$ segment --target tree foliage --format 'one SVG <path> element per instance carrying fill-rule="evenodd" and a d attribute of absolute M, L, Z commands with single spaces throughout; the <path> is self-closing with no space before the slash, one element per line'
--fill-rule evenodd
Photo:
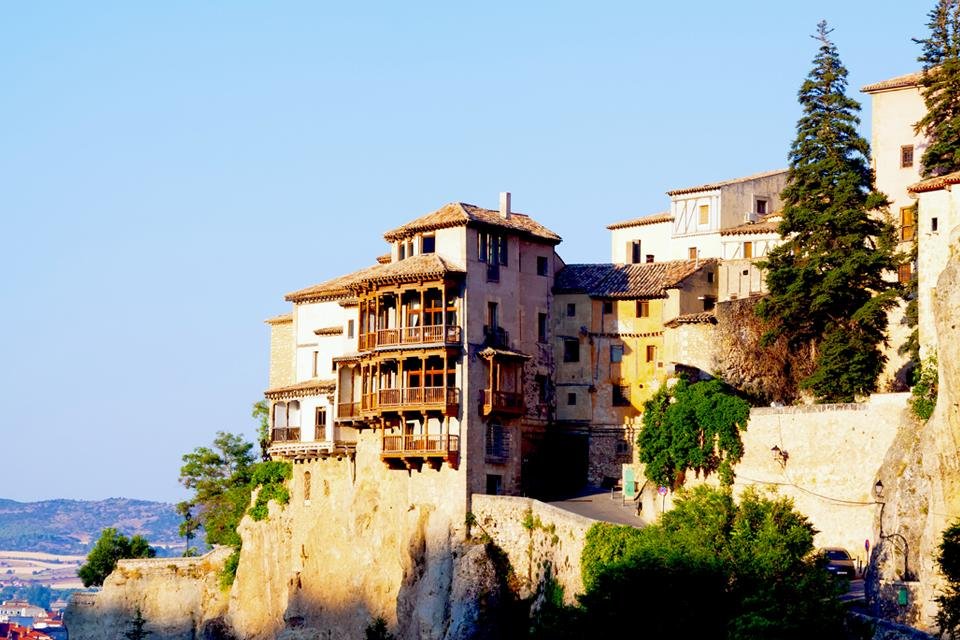
<path fill-rule="evenodd" d="M 928 15 L 928 36 L 922 39 L 914 39 L 922 48 L 922 54 L 917 58 L 922 64 L 923 72 L 919 83 L 926 107 L 925 115 L 915 124 L 915 131 L 926 135 L 928 143 L 922 157 L 921 174 L 926 177 L 940 176 L 960 169 L 960 0 L 938 0 Z"/>
<path fill-rule="evenodd" d="M 938 605 L 937 622 L 942 634 L 949 634 L 949 637 L 956 637 L 960 631 L 960 520 L 953 523 L 943 532 L 936 559 L 939 569 L 945 580 L 944 590 L 935 598 Z"/>
<path fill-rule="evenodd" d="M 924 421 L 928 420 L 932 415 L 937 403 L 939 383 L 937 355 L 933 355 L 924 360 L 919 370 L 919 374 L 913 387 L 910 402 L 911 409 L 918 418 Z"/>
<path fill-rule="evenodd" d="M 860 104 L 846 95 L 847 76 L 825 22 L 819 23 L 816 39 L 821 43 L 811 71 L 798 93 L 802 112 L 791 149 L 787 185 L 782 194 L 784 206 L 779 232 L 785 241 L 769 253 L 764 265 L 770 294 L 758 305 L 758 313 L 776 326 L 765 338 L 769 341 L 785 334 L 792 348 L 812 349 L 815 354 L 815 370 L 802 384 L 824 402 L 851 402 L 856 395 L 874 391 L 886 358 L 878 346 L 885 341 L 887 310 L 895 304 L 898 288 L 883 277 L 895 267 L 893 228 L 886 211 L 887 197 L 875 190 L 869 162 L 869 145 L 858 132 Z"/>
<path fill-rule="evenodd" d="M 641 529 L 598 522 L 588 533 L 582 557 L 584 594 L 578 598 L 579 606 L 565 609 L 554 624 L 537 634 L 542 638 L 614 637 L 637 624 L 636 608 L 640 602 L 651 607 L 651 614 L 642 619 L 644 638 L 723 638 L 741 640 L 818 638 L 824 640 L 841 637 L 843 609 L 837 598 L 843 587 L 824 570 L 822 559 L 813 553 L 813 538 L 816 533 L 809 521 L 785 498 L 768 498 L 747 490 L 736 505 L 729 490 L 701 486 L 682 494 L 674 509 L 664 514 L 660 523 Z"/>
<path fill-rule="evenodd" d="M 646 464 L 646 477 L 660 485 L 677 488 L 682 485 L 688 470 L 705 477 L 717 471 L 723 484 L 733 484 L 733 467 L 743 455 L 743 446 L 739 431 L 746 428 L 749 418 L 750 405 L 732 393 L 717 379 L 691 384 L 681 378 L 670 390 L 665 385 L 644 405 L 643 424 L 637 439 L 640 461 Z"/>
<path fill-rule="evenodd" d="M 251 416 L 257 421 L 257 435 L 261 458 L 264 461 L 269 460 L 268 450 L 271 438 L 270 429 L 270 407 L 266 400 L 262 400 L 255 402 L 252 406 L 252 411 Z"/>
<path fill-rule="evenodd" d="M 113 528 L 105 528 L 87 557 L 86 562 L 78 569 L 78 575 L 85 587 L 96 586 L 101 586 L 106 578 L 115 568 L 118 560 L 133 558 L 155 558 L 156 552 L 144 537 L 138 535 L 128 538 Z"/>

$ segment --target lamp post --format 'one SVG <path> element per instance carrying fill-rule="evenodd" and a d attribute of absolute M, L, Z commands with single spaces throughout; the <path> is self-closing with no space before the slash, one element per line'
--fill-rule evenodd
<path fill-rule="evenodd" d="M 909 579 L 908 561 L 909 549 L 909 544 L 904 536 L 896 532 L 889 534 L 884 534 L 883 529 L 883 516 L 886 502 L 882 500 L 883 496 L 884 488 L 882 481 L 878 479 L 874 486 L 874 493 L 876 498 L 876 502 L 881 505 L 879 517 L 879 537 L 881 541 L 893 538 L 897 538 L 904 543 L 904 567 L 902 579 L 905 580 Z"/>

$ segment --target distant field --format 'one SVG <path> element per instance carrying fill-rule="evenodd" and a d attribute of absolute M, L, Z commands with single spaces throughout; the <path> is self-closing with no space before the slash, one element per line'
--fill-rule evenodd
<path fill-rule="evenodd" d="M 0 551 L 0 586 L 17 582 L 43 584 L 56 589 L 82 588 L 82 584 L 76 573 L 78 568 L 85 560 L 85 556 L 71 555 L 60 555 L 37 552 L 13 551 Z"/>

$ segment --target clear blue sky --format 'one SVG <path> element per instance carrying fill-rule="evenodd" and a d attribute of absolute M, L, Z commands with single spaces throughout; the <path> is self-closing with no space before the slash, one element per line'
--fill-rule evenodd
<path fill-rule="evenodd" d="M 282 294 L 368 264 L 383 248 L 382 232 L 455 199 L 495 208 L 499 191 L 512 190 L 514 209 L 531 214 L 565 238 L 559 252 L 569 262 L 609 261 L 608 223 L 665 209 L 665 190 L 783 167 L 798 114 L 796 94 L 816 49 L 810 35 L 821 17 L 830 22 L 856 98 L 862 85 L 916 69 L 917 48 L 909 38 L 924 35 L 925 14 L 934 1 L 810 0 L 800 2 L 402 2 L 18 2 L 0 6 L 0 201 L 2 226 L 0 344 L 4 497 L 16 499 L 134 497 L 177 501 L 185 495 L 176 481 L 182 453 L 210 441 L 218 429 L 254 433 L 249 409 L 267 384 L 268 330 L 261 320 L 287 310 Z M 869 135 L 869 104 L 865 104 L 863 133 Z"/>

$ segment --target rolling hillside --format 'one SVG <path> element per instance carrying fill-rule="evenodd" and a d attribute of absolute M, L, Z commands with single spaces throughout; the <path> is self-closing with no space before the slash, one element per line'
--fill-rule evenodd
<path fill-rule="evenodd" d="M 180 520 L 172 504 L 120 498 L 98 501 L 56 500 L 24 503 L 0 498 L 0 550 L 44 552 L 63 555 L 85 555 L 103 528 L 113 526 L 126 535 L 141 534 L 153 545 L 174 546 L 183 544 L 177 533 Z"/>

